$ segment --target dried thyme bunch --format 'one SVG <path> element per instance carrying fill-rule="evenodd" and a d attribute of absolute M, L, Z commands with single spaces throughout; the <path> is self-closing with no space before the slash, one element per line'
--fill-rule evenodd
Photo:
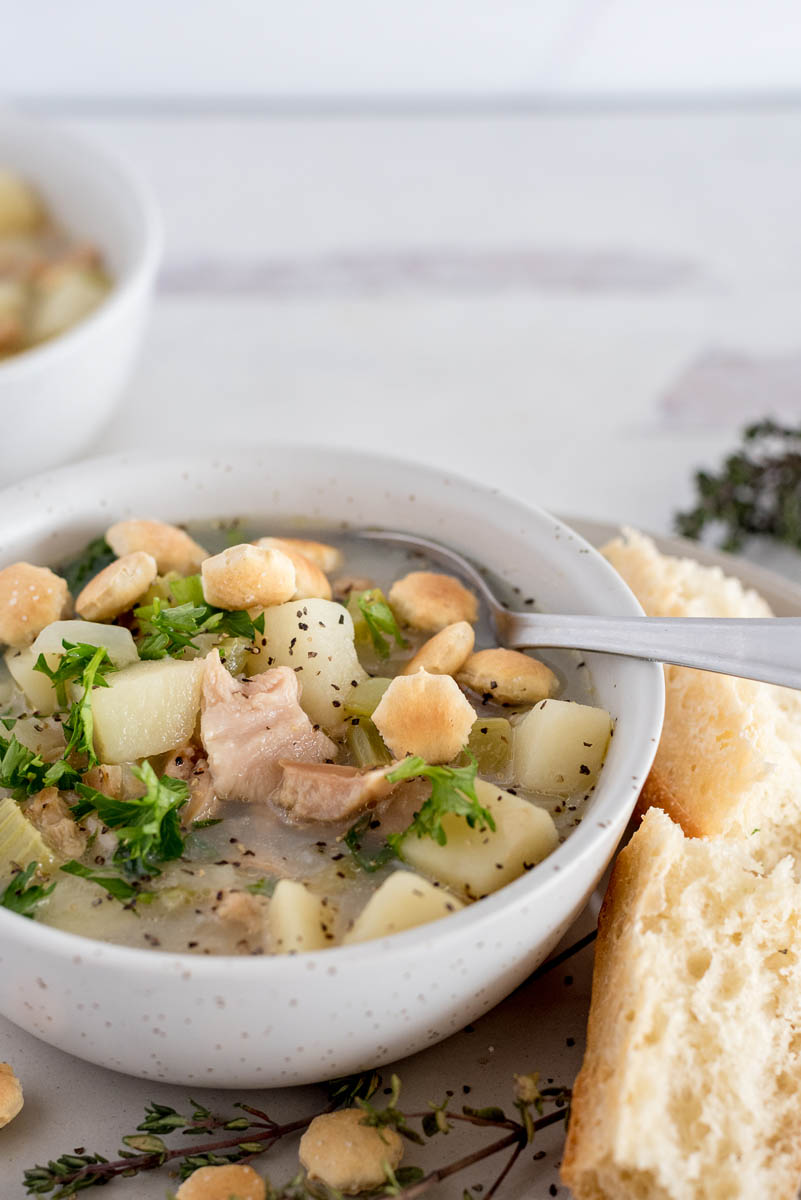
<path fill-rule="evenodd" d="M 747 427 L 743 432 L 743 447 L 726 458 L 719 473 L 697 471 L 695 480 L 698 502 L 693 509 L 675 514 L 676 531 L 686 538 L 699 539 L 710 527 L 717 532 L 721 549 L 738 551 L 747 535 L 765 534 L 801 550 L 801 427 L 786 427 L 769 418 Z"/>
<path fill-rule="evenodd" d="M 150 1103 L 136 1132 L 123 1137 L 118 1159 L 110 1161 L 98 1153 L 88 1153 L 83 1147 L 25 1171 L 23 1183 L 29 1196 L 48 1196 L 53 1200 L 65 1200 L 84 1190 L 165 1166 L 175 1160 L 181 1180 L 201 1167 L 248 1162 L 267 1151 L 283 1137 L 306 1129 L 317 1114 L 283 1125 L 264 1112 L 241 1102 L 234 1106 L 245 1116 L 219 1117 L 192 1100 L 192 1113 L 188 1117 L 165 1105 Z M 382 1080 L 375 1072 L 331 1084 L 325 1114 L 345 1105 L 357 1105 L 364 1111 L 364 1123 L 380 1129 L 393 1128 L 411 1144 L 422 1145 L 435 1136 L 448 1133 L 457 1121 L 502 1134 L 482 1147 L 429 1172 L 413 1166 L 393 1170 L 385 1163 L 386 1184 L 371 1196 L 414 1200 L 439 1182 L 508 1150 L 502 1169 L 483 1198 L 490 1200 L 538 1130 L 567 1119 L 570 1091 L 560 1087 L 539 1088 L 536 1074 L 514 1077 L 514 1105 L 518 1116 L 512 1119 L 499 1107 L 449 1109 L 450 1096 L 440 1103 L 430 1102 L 425 1112 L 402 1112 L 398 1107 L 400 1080 L 393 1075 L 386 1104 L 377 1108 L 372 1099 Z M 339 1194 L 320 1183 L 309 1181 L 302 1172 L 279 1188 L 267 1183 L 268 1200 L 337 1200 Z M 210 1139 L 194 1146 L 169 1146 L 164 1138 L 179 1135 Z"/>

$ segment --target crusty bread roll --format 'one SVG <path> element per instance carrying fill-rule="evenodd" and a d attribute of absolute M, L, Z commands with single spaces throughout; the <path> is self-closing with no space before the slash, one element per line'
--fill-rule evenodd
<path fill-rule="evenodd" d="M 747 839 L 763 865 L 772 866 L 790 852 L 801 865 L 801 692 L 680 667 L 666 667 L 666 720 L 654 764 L 640 799 L 641 812 L 654 804 L 665 810 L 691 836 L 721 835 Z M 664 557 L 647 537 L 629 530 L 602 551 L 627 582 L 649 616 L 756 617 L 772 615 L 764 600 L 716 567 L 704 567 L 692 560 Z"/>
<path fill-rule="evenodd" d="M 790 858 L 766 871 L 752 854 L 750 844 L 728 838 L 690 839 L 663 813 L 654 807 L 617 860 L 600 918 L 586 1056 L 575 1086 L 561 1177 L 578 1200 L 789 1200 L 796 1196 L 801 1176 L 801 890 Z"/>

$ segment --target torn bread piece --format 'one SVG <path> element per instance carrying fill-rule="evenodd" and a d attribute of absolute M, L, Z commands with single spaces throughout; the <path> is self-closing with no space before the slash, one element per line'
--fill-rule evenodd
<path fill-rule="evenodd" d="M 789 689 L 686 668 L 666 666 L 666 714 L 658 752 L 640 799 L 640 812 L 655 804 L 665 810 L 691 836 L 721 835 L 746 838 L 764 866 L 773 865 L 789 852 L 801 865 L 801 693 Z M 652 540 L 631 530 L 601 550 L 634 592 L 648 615 L 700 617 L 767 617 L 773 614 L 764 600 L 718 568 L 660 554 Z"/>
<path fill-rule="evenodd" d="M 618 857 L 600 916 L 586 1054 L 574 1088 L 561 1178 L 579 1200 L 751 1200 L 759 1196 L 793 1200 L 801 1180 L 801 892 L 789 857 L 765 872 L 747 844 L 724 838 L 690 839 L 659 809 L 650 809 L 632 840 Z"/>

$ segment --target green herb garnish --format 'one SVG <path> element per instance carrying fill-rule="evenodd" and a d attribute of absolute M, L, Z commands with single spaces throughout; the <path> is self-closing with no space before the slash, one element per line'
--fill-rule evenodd
<path fill-rule="evenodd" d="M 363 839 L 375 818 L 372 813 L 364 813 L 348 830 L 343 839 L 357 866 L 368 873 L 374 873 L 380 869 L 396 856 L 396 850 L 386 842 L 374 855 L 363 849 Z"/>
<path fill-rule="evenodd" d="M 257 895 L 272 896 L 275 890 L 277 884 L 277 880 L 264 877 L 253 884 L 246 885 L 245 889 L 249 894 Z"/>
<path fill-rule="evenodd" d="M 35 861 L 28 864 L 26 868 L 15 876 L 0 895 L 0 906 L 32 919 L 36 908 L 41 901 L 51 894 L 56 886 L 55 882 L 46 887 L 31 882 L 38 868 L 38 863 Z"/>
<path fill-rule="evenodd" d="M 254 622 L 247 611 L 229 611 L 216 608 L 206 603 L 203 597 L 201 576 L 196 575 L 174 580 L 170 583 L 171 594 L 180 603 L 168 606 L 160 597 L 155 597 L 152 603 L 135 609 L 134 614 L 139 621 L 143 636 L 138 644 L 140 659 L 154 659 L 179 655 L 187 648 L 198 649 L 193 640 L 199 634 L 212 633 L 251 640 L 264 631 L 264 618 L 262 613 Z"/>
<path fill-rule="evenodd" d="M 431 766 L 418 756 L 409 756 L 392 772 L 385 777 L 393 783 L 415 777 L 430 779 L 432 787 L 431 794 L 404 832 L 388 836 L 387 843 L 397 851 L 406 836 L 430 837 L 441 845 L 447 844 L 447 836 L 442 824 L 442 817 L 451 813 L 464 817 L 470 827 L 488 828 L 495 832 L 496 825 L 491 813 L 480 804 L 475 789 L 477 762 L 473 756 L 469 755 L 471 761 L 465 767 Z"/>
<path fill-rule="evenodd" d="M 67 707 L 66 684 L 73 680 L 80 680 L 84 690 L 92 686 L 107 686 L 104 675 L 117 670 L 104 647 L 81 643 L 73 643 L 63 639 L 62 643 L 63 653 L 59 654 L 58 666 L 51 670 L 43 653 L 39 655 L 33 669 L 47 676 L 55 687 L 58 706 L 62 709 Z"/>
<path fill-rule="evenodd" d="M 116 556 L 102 535 L 91 541 L 79 555 L 59 570 L 59 574 L 66 580 L 70 591 L 73 595 L 80 591 L 86 582 L 97 574 L 105 567 L 115 560 Z"/>
<path fill-rule="evenodd" d="M 467 765 L 454 767 L 427 764 L 420 756 L 410 756 L 386 776 L 387 781 L 393 783 L 416 777 L 428 778 L 431 782 L 431 793 L 406 829 L 400 833 L 388 835 L 384 845 L 372 854 L 364 849 L 363 841 L 375 818 L 371 813 L 363 814 L 346 833 L 343 839 L 358 867 L 369 873 L 374 873 L 400 854 L 403 841 L 409 836 L 430 837 L 441 845 L 447 844 L 447 836 L 442 824 L 443 817 L 450 813 L 464 817 L 470 827 L 488 828 L 495 832 L 496 825 L 491 813 L 479 803 L 475 788 L 477 765 L 475 757 L 465 749 L 469 761 Z"/>
<path fill-rule="evenodd" d="M 85 866 L 76 860 L 72 860 L 62 865 L 60 869 L 65 873 L 85 879 L 100 886 L 117 900 L 124 903 L 137 899 L 151 898 L 151 893 L 143 893 L 138 889 L 118 876 L 111 876 L 103 875 Z"/>
<path fill-rule="evenodd" d="M 180 858 L 185 846 L 178 813 L 188 799 L 189 791 L 186 782 L 164 775 L 159 780 L 150 764 L 146 760 L 141 767 L 132 767 L 132 773 L 145 785 L 146 791 L 143 796 L 126 800 L 117 800 L 83 784 L 77 784 L 75 789 L 81 798 L 72 808 L 73 815 L 77 820 L 94 811 L 104 824 L 115 831 L 118 841 L 112 860 L 129 879 L 141 879 L 160 874 L 160 864 Z"/>
<path fill-rule="evenodd" d="M 79 773 L 62 758 L 52 763 L 45 763 L 39 754 L 26 747 L 12 734 L 10 740 L 0 736 L 0 787 L 9 789 L 15 799 L 19 800 L 52 786 L 72 788 L 80 777 Z"/>
<path fill-rule="evenodd" d="M 390 644 L 382 634 L 387 634 L 401 647 L 406 647 L 407 643 L 402 634 L 396 619 L 381 589 L 373 588 L 358 593 L 355 597 L 358 608 L 365 620 L 376 653 L 382 658 L 390 657 Z"/>
<path fill-rule="evenodd" d="M 83 668 L 81 675 L 81 683 L 83 690 L 81 698 L 72 704 L 64 724 L 67 745 L 63 756 L 66 761 L 73 752 L 86 754 L 90 766 L 96 765 L 98 761 L 93 742 L 94 726 L 91 693 L 93 687 L 109 687 L 104 675 L 117 669 L 111 661 L 105 646 L 95 647 L 91 658 Z"/>
<path fill-rule="evenodd" d="M 726 458 L 719 472 L 698 471 L 695 476 L 697 502 L 694 508 L 675 514 L 676 531 L 686 538 L 697 539 L 710 528 L 718 530 L 720 547 L 729 551 L 739 550 L 748 535 L 767 535 L 797 548 L 801 548 L 801 427 L 786 427 L 768 419 L 747 427 L 743 432 L 744 447 Z"/>

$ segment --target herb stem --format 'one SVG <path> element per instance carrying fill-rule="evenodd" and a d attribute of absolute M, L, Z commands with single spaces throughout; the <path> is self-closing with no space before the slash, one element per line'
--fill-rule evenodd
<path fill-rule="evenodd" d="M 395 1200 L 413 1200 L 424 1193 L 433 1185 L 477 1163 L 495 1155 L 512 1145 L 516 1145 L 518 1154 L 525 1142 L 525 1133 L 521 1126 L 518 1131 L 510 1133 L 497 1141 L 451 1163 L 436 1169 L 416 1182 L 395 1193 Z"/>

